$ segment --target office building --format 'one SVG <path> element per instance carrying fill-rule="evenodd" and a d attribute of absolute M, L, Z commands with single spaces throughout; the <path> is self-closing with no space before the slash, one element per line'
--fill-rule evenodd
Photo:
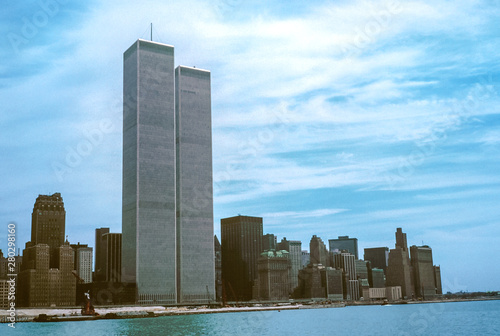
<path fill-rule="evenodd" d="M 273 234 L 264 234 L 262 238 L 262 251 L 275 250 L 277 249 L 277 237 Z"/>
<path fill-rule="evenodd" d="M 297 299 L 326 299 L 326 292 L 324 276 L 322 276 L 322 272 L 326 268 L 321 264 L 313 263 L 309 263 L 307 266 L 299 271 L 298 282 L 298 286 L 294 289 L 293 293 L 293 297 Z"/>
<path fill-rule="evenodd" d="M 278 245 L 277 248 L 279 250 L 284 250 L 288 251 L 288 255 L 291 261 L 290 278 L 290 291 L 292 292 L 298 284 L 298 273 L 302 266 L 302 260 L 301 241 L 288 241 L 285 236 Z"/>
<path fill-rule="evenodd" d="M 327 249 L 324 243 L 321 238 L 316 236 L 317 235 L 313 235 L 310 241 L 310 263 L 315 264 L 320 264 L 326 267 L 326 266 L 330 266 L 329 263 L 329 254 Z"/>
<path fill-rule="evenodd" d="M 176 202 L 177 214 L 176 223 L 177 245 L 177 288 L 178 302 L 183 303 L 193 302 L 206 303 L 215 299 L 215 288 L 213 212 L 212 149 L 211 105 L 211 75 L 209 71 L 190 67 L 180 66 L 175 69 L 175 117 L 176 151 Z"/>
<path fill-rule="evenodd" d="M 385 288 L 385 277 L 384 272 L 382 269 L 374 268 L 369 268 L 368 271 L 368 277 L 370 288 Z"/>
<path fill-rule="evenodd" d="M 215 278 L 216 300 L 218 301 L 222 301 L 222 251 L 220 242 L 216 235 L 214 235 L 214 242 L 215 264 Z"/>
<path fill-rule="evenodd" d="M 58 267 L 54 268 L 50 268 L 50 253 L 51 249 L 48 244 L 40 244 L 34 245 L 30 242 L 28 242 L 23 252 L 24 259 L 21 272 L 18 277 L 19 281 L 18 292 L 19 302 L 19 306 L 24 307 L 71 306 L 75 304 L 76 292 L 76 279 L 73 273 L 74 265 L 74 251 L 67 242 L 60 247 L 55 249 L 55 257 L 54 264 Z"/>
<path fill-rule="evenodd" d="M 414 245 L 410 247 L 411 264 L 413 269 L 415 292 L 416 297 L 427 299 L 435 297 L 437 293 L 437 288 L 435 278 L 435 270 L 432 257 L 432 250 L 428 245 L 420 246 Z"/>
<path fill-rule="evenodd" d="M 391 249 L 389 255 L 389 260 L 386 277 L 386 286 L 391 287 L 401 286 L 402 297 L 406 299 L 412 299 L 414 296 L 414 291 L 412 275 L 412 270 L 410 262 L 409 252 L 407 246 L 406 233 L 403 233 L 401 228 L 397 228 L 396 235 L 396 244 L 395 249 Z"/>
<path fill-rule="evenodd" d="M 222 259 L 222 278 L 228 301 L 249 301 L 252 297 L 252 288 L 257 277 L 257 261 L 262 250 L 263 221 L 261 217 L 255 217 L 238 215 L 234 217 L 226 218 L 221 219 L 221 237 Z"/>
<path fill-rule="evenodd" d="M 329 248 L 330 252 L 332 252 L 336 254 L 338 254 L 345 251 L 354 255 L 357 260 L 358 258 L 358 242 L 357 238 L 351 238 L 348 236 L 339 236 L 338 239 L 330 239 L 329 242 Z"/>
<path fill-rule="evenodd" d="M 52 264 L 50 266 L 54 268 L 57 266 L 54 263 L 56 259 L 56 249 L 63 245 L 65 238 L 65 216 L 66 214 L 63 200 L 60 193 L 55 193 L 51 195 L 39 195 L 36 200 L 33 208 L 32 217 L 31 242 L 33 245 L 42 244 L 46 244 L 49 246 L 51 255 L 50 259 Z"/>
<path fill-rule="evenodd" d="M 70 244 L 70 245 L 74 252 L 74 262 L 76 274 L 82 279 L 83 283 L 92 283 L 92 269 L 93 253 L 93 249 L 86 244 L 80 244 L 78 241 L 78 244 Z"/>
<path fill-rule="evenodd" d="M 104 270 L 103 275 L 104 276 L 103 281 L 113 283 L 118 282 L 122 282 L 121 276 L 122 266 L 122 233 L 106 233 L 102 235 L 102 239 L 104 243 L 104 250 L 102 251 L 104 255 L 104 261 L 103 266 Z"/>
<path fill-rule="evenodd" d="M 122 262 L 123 266 L 122 281 L 137 284 L 137 302 L 165 304 L 178 303 L 206 303 L 214 299 L 215 291 L 213 228 L 213 215 L 210 71 L 180 66 L 174 70 L 174 47 L 146 40 L 137 40 L 124 54 L 123 178 L 122 230 L 123 234 Z"/>
<path fill-rule="evenodd" d="M 326 298 L 330 300 L 337 301 L 343 301 L 343 274 L 342 270 L 336 269 L 331 267 L 327 267 L 321 270 L 322 281 L 322 285 L 324 286 L 326 293 Z"/>
<path fill-rule="evenodd" d="M 440 266 L 434 266 L 434 276 L 436 287 L 436 293 L 437 295 L 441 295 L 443 294 L 442 290 L 441 273 Z"/>
<path fill-rule="evenodd" d="M 106 243 L 103 238 L 103 235 L 110 232 L 110 228 L 97 228 L 95 234 L 95 264 L 94 281 L 105 281 L 105 268 L 106 252 L 105 254 L 106 247 Z"/>
<path fill-rule="evenodd" d="M 346 252 L 342 252 L 342 253 L 334 255 L 335 268 L 342 270 L 343 274 L 343 280 L 344 300 L 355 300 L 359 299 L 359 283 L 357 277 L 355 257 L 353 254 Z"/>
<path fill-rule="evenodd" d="M 387 247 L 377 247 L 373 248 L 365 248 L 364 251 L 364 260 L 372 262 L 371 263 L 371 267 L 381 269 L 385 272 L 387 271 L 388 262 L 389 254 L 389 248 Z"/>
<path fill-rule="evenodd" d="M 269 250 L 261 253 L 257 263 L 258 275 L 257 280 L 255 285 L 253 298 L 257 300 L 276 301 L 288 300 L 290 292 L 289 275 L 291 266 L 291 262 L 287 251 L 283 250 L 277 251 Z"/>
<path fill-rule="evenodd" d="M 303 268 L 307 267 L 310 262 L 310 253 L 306 250 L 302 250 L 301 255 L 301 267 Z"/>

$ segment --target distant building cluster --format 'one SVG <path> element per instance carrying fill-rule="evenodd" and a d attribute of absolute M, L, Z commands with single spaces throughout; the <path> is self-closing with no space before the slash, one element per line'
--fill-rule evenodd
<path fill-rule="evenodd" d="M 66 214 L 61 194 L 39 195 L 35 202 L 32 215 L 31 241 L 27 242 L 22 255 L 15 256 L 18 278 L 18 305 L 27 307 L 70 306 L 81 304 L 88 292 L 94 304 L 122 304 L 129 303 L 174 305 L 259 301 L 318 300 L 343 301 L 372 300 L 429 299 L 441 294 L 440 267 L 434 266 L 430 246 L 407 246 L 406 235 L 398 227 L 395 248 L 379 247 L 365 249 L 364 260 L 358 258 L 358 239 L 344 236 L 328 240 L 328 246 L 319 236 L 313 235 L 309 243 L 309 251 L 302 249 L 302 242 L 263 233 L 263 217 L 239 216 L 221 219 L 221 238 L 214 236 L 211 116 L 211 77 L 209 71 L 183 66 L 174 67 L 174 46 L 138 39 L 123 55 L 123 146 L 122 233 L 112 233 L 108 227 L 96 228 L 94 248 L 82 243 L 70 244 L 65 234 Z M 0 305 L 7 305 L 7 260 L 0 251 Z"/>
<path fill-rule="evenodd" d="M 428 246 L 412 246 L 407 250 L 406 235 L 401 228 L 397 228 L 395 250 L 385 247 L 365 248 L 364 261 L 358 258 L 358 239 L 344 236 L 329 240 L 329 250 L 320 237 L 313 235 L 309 243 L 309 252 L 301 250 L 301 241 L 289 241 L 285 238 L 278 244 L 273 234 L 263 234 L 263 219 L 259 217 L 239 216 L 221 219 L 222 265 L 222 298 L 226 301 L 286 301 L 290 299 L 324 300 L 337 301 L 382 300 L 394 301 L 404 299 L 432 299 L 442 294 L 440 268 L 432 264 L 432 249 Z"/>

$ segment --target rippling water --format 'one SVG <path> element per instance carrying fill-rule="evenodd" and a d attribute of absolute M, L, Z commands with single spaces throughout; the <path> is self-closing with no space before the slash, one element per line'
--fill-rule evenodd
<path fill-rule="evenodd" d="M 402 335 L 500 335 L 500 301 L 478 301 L 472 302 L 418 304 L 379 306 L 362 306 L 339 308 L 290 310 L 259 312 L 249 312 L 159 317 L 153 318 L 122 320 L 106 320 L 75 322 L 37 323 L 18 323 L 15 330 L 9 330 L 5 324 L 0 325 L 0 335 L 117 335 L 267 335 Z"/>

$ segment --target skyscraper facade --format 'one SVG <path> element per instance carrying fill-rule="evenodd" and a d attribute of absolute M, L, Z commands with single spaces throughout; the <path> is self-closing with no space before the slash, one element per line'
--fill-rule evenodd
<path fill-rule="evenodd" d="M 301 241 L 294 241 L 296 240 L 288 241 L 285 236 L 278 245 L 277 248 L 280 250 L 285 250 L 289 252 L 288 255 L 291 261 L 290 278 L 290 291 L 293 291 L 298 285 L 298 275 L 299 271 L 302 267 L 302 258 Z"/>
<path fill-rule="evenodd" d="M 317 235 L 313 235 L 310 241 L 310 263 L 315 264 L 320 264 L 324 266 L 329 266 L 329 254 L 324 243 L 321 238 L 316 236 Z"/>
<path fill-rule="evenodd" d="M 364 260 L 369 261 L 371 262 L 371 266 L 372 268 L 376 268 L 384 270 L 384 272 L 386 272 L 388 264 L 389 252 L 389 248 L 387 247 L 377 247 L 373 248 L 365 248 L 364 251 Z"/>
<path fill-rule="evenodd" d="M 435 271 L 432 256 L 432 250 L 428 245 L 420 246 L 414 245 L 410 247 L 411 262 L 413 269 L 415 291 L 415 295 L 424 299 L 433 298 L 437 293 L 437 287 L 435 279 Z"/>
<path fill-rule="evenodd" d="M 358 258 L 358 242 L 357 238 L 351 238 L 348 236 L 339 236 L 338 239 L 330 239 L 329 242 L 329 251 L 337 254 L 343 252 L 341 251 L 346 251 L 354 255 L 357 260 Z"/>
<path fill-rule="evenodd" d="M 78 243 L 79 244 L 72 244 L 70 245 L 74 252 L 74 264 L 77 275 L 82 279 L 84 283 L 92 283 L 92 273 L 93 249 L 86 244 L 82 244 Z"/>
<path fill-rule="evenodd" d="M 35 202 L 32 214 L 32 219 L 31 242 L 34 245 L 41 244 L 45 244 L 49 245 L 50 251 L 51 267 L 57 267 L 54 263 L 56 257 L 56 253 L 55 249 L 60 247 L 65 242 L 65 216 L 66 214 L 63 200 L 60 193 L 55 193 L 51 195 L 39 195 Z"/>
<path fill-rule="evenodd" d="M 290 292 L 289 289 L 289 273 L 291 265 L 291 262 L 287 251 L 283 250 L 276 251 L 274 250 L 268 250 L 261 253 L 258 262 L 257 269 L 258 267 L 257 279 L 255 287 L 254 299 L 261 300 L 288 300 Z"/>
<path fill-rule="evenodd" d="M 213 231 L 212 150 L 211 115 L 211 95 L 210 72 L 205 70 L 182 66 L 178 66 L 175 71 L 176 173 L 176 200 L 177 216 L 176 220 L 177 246 L 177 288 L 178 302 L 206 302 L 215 299 L 215 282 Z"/>
<path fill-rule="evenodd" d="M 403 298 L 412 299 L 414 295 L 414 291 L 412 275 L 412 270 L 410 262 L 409 253 L 407 246 L 406 233 L 403 233 L 401 228 L 397 228 L 396 235 L 396 244 L 395 249 L 391 249 L 389 255 L 389 260 L 386 278 L 386 286 L 391 287 L 400 286 L 401 288 Z"/>
<path fill-rule="evenodd" d="M 122 261 L 122 281 L 137 283 L 137 302 L 142 303 L 159 303 L 206 302 L 214 298 L 214 268 L 211 130 L 210 71 L 179 66 L 174 72 L 174 46 L 138 39 L 124 54 L 123 173 L 122 226 L 123 238 Z"/>
<path fill-rule="evenodd" d="M 261 217 L 243 216 L 239 215 L 234 217 L 226 218 L 221 219 L 221 236 L 222 258 L 222 276 L 225 287 L 225 291 L 229 300 L 247 301 L 252 299 L 252 288 L 257 277 L 257 261 L 262 250 L 263 221 Z"/>
<path fill-rule="evenodd" d="M 106 233 L 101 237 L 104 242 L 104 251 L 103 249 L 104 258 L 103 267 L 104 271 L 103 275 L 104 275 L 103 281 L 110 282 L 121 282 L 122 253 L 122 233 Z"/>
<path fill-rule="evenodd" d="M 103 238 L 103 235 L 110 232 L 110 228 L 97 228 L 95 234 L 95 272 L 94 281 L 104 281 L 105 277 L 105 265 L 106 255 L 105 250 L 106 252 L 106 243 Z"/>

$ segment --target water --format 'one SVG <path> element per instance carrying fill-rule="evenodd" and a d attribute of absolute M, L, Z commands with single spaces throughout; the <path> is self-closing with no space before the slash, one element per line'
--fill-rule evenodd
<path fill-rule="evenodd" d="M 14 331 L 5 324 L 0 325 L 0 335 L 112 335 L 236 335 L 240 336 L 251 335 L 394 335 L 402 336 L 417 335 L 500 335 L 500 301 L 479 301 L 471 302 L 415 304 L 384 306 L 363 306 L 339 308 L 290 310 L 259 312 L 251 312 L 174 316 L 140 319 L 45 323 L 18 323 Z"/>

